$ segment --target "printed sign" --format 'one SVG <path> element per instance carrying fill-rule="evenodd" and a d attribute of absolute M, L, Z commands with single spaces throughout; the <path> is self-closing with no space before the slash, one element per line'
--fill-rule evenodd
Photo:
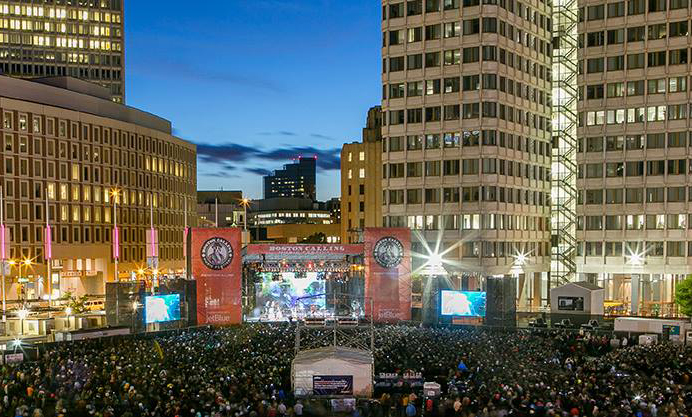
<path fill-rule="evenodd" d="M 346 376 L 313 376 L 313 395 L 353 395 L 353 375 L 348 375 Z"/>

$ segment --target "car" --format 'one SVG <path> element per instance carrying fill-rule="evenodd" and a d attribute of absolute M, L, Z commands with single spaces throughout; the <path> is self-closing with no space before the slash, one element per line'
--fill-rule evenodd
<path fill-rule="evenodd" d="M 529 327 L 538 328 L 547 328 L 548 326 L 547 322 L 541 317 L 539 317 L 529 322 Z"/>
<path fill-rule="evenodd" d="M 600 326 L 598 321 L 596 320 L 589 320 L 588 323 L 582 324 L 581 327 L 582 329 L 589 330 L 597 330 Z"/>
<path fill-rule="evenodd" d="M 573 328 L 574 326 L 570 319 L 563 319 L 553 325 L 555 326 L 553 327 L 566 329 Z"/>
<path fill-rule="evenodd" d="M 88 311 L 97 311 L 104 310 L 105 306 L 105 302 L 102 298 L 101 300 L 89 300 L 84 303 L 85 309 Z"/>

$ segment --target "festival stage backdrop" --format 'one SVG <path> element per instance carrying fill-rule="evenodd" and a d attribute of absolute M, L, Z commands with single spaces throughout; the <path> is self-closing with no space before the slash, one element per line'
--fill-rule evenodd
<path fill-rule="evenodd" d="M 192 232 L 191 247 L 192 274 L 197 284 L 197 314 L 198 324 L 238 324 L 242 322 L 241 290 L 242 279 L 241 229 L 237 228 L 193 228 Z"/>
<path fill-rule="evenodd" d="M 365 266 L 366 270 L 365 281 L 365 306 L 366 314 L 372 314 L 373 320 L 377 322 L 391 322 L 401 320 L 411 320 L 411 231 L 406 228 L 366 228 L 364 235 Z"/>

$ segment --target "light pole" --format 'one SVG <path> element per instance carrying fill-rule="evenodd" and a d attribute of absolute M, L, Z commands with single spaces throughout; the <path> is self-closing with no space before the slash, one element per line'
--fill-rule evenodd
<path fill-rule="evenodd" d="M 242 198 L 241 203 L 243 205 L 244 209 L 244 232 L 247 236 L 248 231 L 247 224 L 248 220 L 247 219 L 247 212 L 250 201 L 248 198 Z M 248 244 L 250 240 L 248 237 Z"/>
<path fill-rule="evenodd" d="M 7 263 L 7 249 L 9 242 L 5 241 L 9 234 L 5 232 L 4 217 L 4 211 L 3 188 L 0 184 L 0 265 L 2 280 L 2 321 L 6 323 L 6 307 L 5 274 L 5 270 Z"/>

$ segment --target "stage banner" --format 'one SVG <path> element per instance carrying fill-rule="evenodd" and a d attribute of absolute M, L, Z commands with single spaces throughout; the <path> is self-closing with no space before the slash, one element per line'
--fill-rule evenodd
<path fill-rule="evenodd" d="M 242 277 L 241 229 L 237 228 L 192 228 L 191 233 L 191 253 L 192 275 L 196 281 L 197 291 L 197 318 L 198 324 L 212 324 L 216 325 L 233 324 L 240 324 L 242 320 L 241 293 Z"/>
<path fill-rule="evenodd" d="M 366 315 L 372 315 L 374 322 L 395 322 L 401 320 L 411 320 L 411 233 L 409 228 L 366 228 L 364 233 L 365 275 L 365 297 Z"/>

